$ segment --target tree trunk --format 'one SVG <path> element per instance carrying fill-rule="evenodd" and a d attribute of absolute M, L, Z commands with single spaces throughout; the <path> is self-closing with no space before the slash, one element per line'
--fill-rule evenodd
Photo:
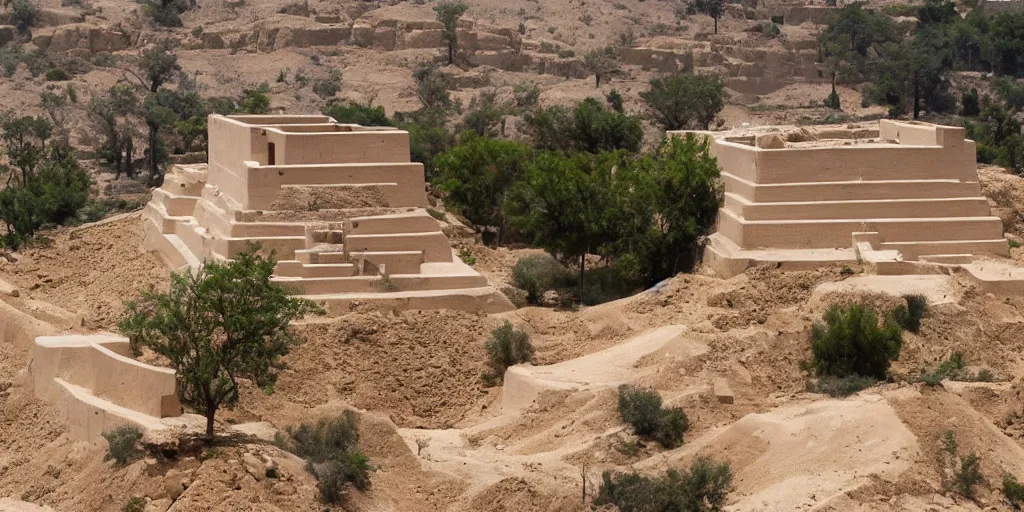
<path fill-rule="evenodd" d="M 580 282 L 579 286 L 580 300 L 580 306 L 584 305 L 584 276 L 585 266 L 586 250 L 580 257 Z"/>
<path fill-rule="evenodd" d="M 914 85 L 914 90 L 913 119 L 916 120 L 919 118 L 920 108 L 920 87 L 919 82 L 915 76 Z"/>
<path fill-rule="evenodd" d="M 158 125 L 154 123 L 147 123 L 149 130 L 149 156 L 148 160 L 149 172 L 149 176 L 148 180 L 151 187 L 155 182 L 155 178 L 158 172 L 157 153 L 156 153 L 158 141 Z"/>
<path fill-rule="evenodd" d="M 718 17 L 716 16 L 717 17 L 713 17 L 714 23 L 714 34 L 718 34 Z"/>
<path fill-rule="evenodd" d="M 595 73 L 596 85 L 597 88 L 601 87 L 600 86 L 601 80 L 601 76 L 599 73 Z"/>
<path fill-rule="evenodd" d="M 836 95 L 836 80 L 837 72 L 833 70 L 831 74 L 831 92 Z"/>
<path fill-rule="evenodd" d="M 208 445 L 212 445 L 214 440 L 214 421 L 216 410 L 216 405 L 212 405 L 208 401 L 206 409 L 206 428 L 205 439 Z"/>
<path fill-rule="evenodd" d="M 455 43 L 449 43 L 448 48 L 448 64 L 451 65 L 454 63 L 454 57 Z"/>
<path fill-rule="evenodd" d="M 133 139 L 129 137 L 125 144 L 125 160 L 126 174 L 129 179 L 134 179 L 135 175 L 133 161 L 134 144 Z"/>

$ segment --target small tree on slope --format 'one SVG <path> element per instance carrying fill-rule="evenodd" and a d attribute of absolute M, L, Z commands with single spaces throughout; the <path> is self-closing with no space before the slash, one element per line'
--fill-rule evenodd
<path fill-rule="evenodd" d="M 144 346 L 169 359 L 177 373 L 179 392 L 183 400 L 205 415 L 207 420 L 206 437 L 210 443 L 213 439 L 215 414 L 220 407 L 238 401 L 238 378 L 248 379 L 267 392 L 272 392 L 278 371 L 284 367 L 281 358 L 300 340 L 287 329 L 290 322 L 309 313 L 320 313 L 321 309 L 311 302 L 290 297 L 285 288 L 269 282 L 276 263 L 274 259 L 260 257 L 254 250 L 236 255 L 235 260 L 226 262 L 208 262 L 196 273 L 173 273 L 169 293 L 144 292 L 140 300 L 126 303 L 126 312 L 118 326 L 136 346 Z"/>

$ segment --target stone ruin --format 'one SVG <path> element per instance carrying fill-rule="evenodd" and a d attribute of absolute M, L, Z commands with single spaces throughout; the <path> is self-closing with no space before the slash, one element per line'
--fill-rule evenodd
<path fill-rule="evenodd" d="M 209 164 L 174 167 L 144 211 L 145 248 L 154 252 L 173 269 L 198 268 L 205 259 L 225 260 L 257 243 L 277 255 L 276 281 L 304 297 L 324 304 L 330 312 L 341 313 L 368 302 L 392 309 L 459 309 L 491 313 L 512 310 L 511 302 L 488 285 L 486 279 L 456 257 L 439 223 L 428 213 L 422 164 L 410 162 L 409 133 L 391 128 L 339 124 L 327 116 L 211 116 L 209 120 Z"/>
<path fill-rule="evenodd" d="M 875 125 L 745 128 L 721 132 L 693 132 L 710 138 L 710 150 L 721 165 L 726 197 L 719 213 L 717 232 L 710 237 L 703 262 L 721 276 L 737 275 L 753 264 L 771 263 L 787 269 L 806 269 L 828 264 L 854 265 L 862 262 L 877 274 L 939 273 L 962 267 L 977 277 L 979 266 L 973 264 L 981 255 L 1009 255 L 1001 219 L 990 214 L 989 203 L 981 192 L 976 169 L 975 142 L 964 139 L 964 128 L 884 120 Z"/>

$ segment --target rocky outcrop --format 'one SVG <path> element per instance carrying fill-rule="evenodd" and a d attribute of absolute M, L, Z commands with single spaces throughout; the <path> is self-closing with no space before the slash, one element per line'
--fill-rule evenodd
<path fill-rule="evenodd" d="M 85 16 L 83 12 L 73 9 L 48 9 L 44 8 L 38 10 L 36 21 L 34 26 L 39 27 L 57 27 L 65 25 L 81 23 L 85 22 Z"/>
<path fill-rule="evenodd" d="M 73 50 L 86 50 L 91 53 L 112 52 L 128 49 L 132 46 L 132 36 L 116 26 L 108 27 L 101 27 L 89 24 L 82 23 L 58 27 L 50 33 L 40 33 L 33 38 L 32 42 L 41 49 L 53 52 L 65 52 Z"/>

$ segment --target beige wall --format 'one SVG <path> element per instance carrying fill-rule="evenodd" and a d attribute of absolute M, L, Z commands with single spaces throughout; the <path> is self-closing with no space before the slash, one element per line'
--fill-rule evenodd
<path fill-rule="evenodd" d="M 288 133 L 271 128 L 266 128 L 267 142 L 275 144 L 276 165 L 360 163 L 404 163 L 410 161 L 409 141 L 408 132 L 392 130 L 318 133 Z M 267 160 L 256 160 L 267 166 Z"/>
<path fill-rule="evenodd" d="M 36 339 L 32 357 L 32 373 L 37 396 L 54 402 L 61 393 L 54 382 L 56 378 L 89 390 L 96 396 L 120 406 L 157 418 L 181 415 L 182 411 L 176 397 L 176 384 L 174 370 L 146 365 L 122 355 L 127 353 L 128 339 L 110 334 L 89 335 L 40 336 Z"/>
<path fill-rule="evenodd" d="M 419 207 L 427 205 L 424 184 L 423 165 L 418 163 L 357 163 L 310 165 L 288 165 L 264 166 L 249 162 L 246 174 L 248 175 L 246 199 L 243 204 L 246 209 L 267 209 L 278 194 L 282 185 L 320 185 L 345 184 L 396 183 L 399 189 L 394 197 L 392 207 Z"/>

